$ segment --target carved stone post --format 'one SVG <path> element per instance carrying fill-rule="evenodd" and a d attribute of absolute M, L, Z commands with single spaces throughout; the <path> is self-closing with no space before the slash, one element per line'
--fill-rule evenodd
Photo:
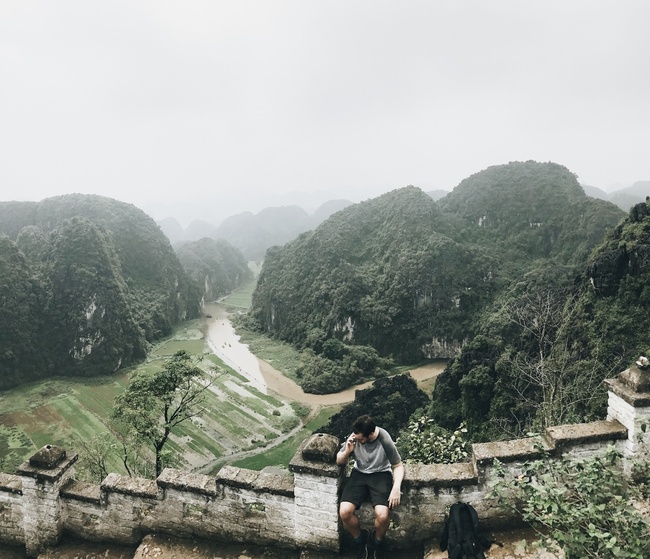
<path fill-rule="evenodd" d="M 295 520 L 294 536 L 296 544 L 315 549 L 339 551 L 340 547 L 340 537 L 338 517 L 338 499 L 341 480 L 341 468 L 336 465 L 336 455 L 339 445 L 337 437 L 325 434 L 315 434 L 304 441 L 289 464 L 289 470 L 294 474 Z"/>
<path fill-rule="evenodd" d="M 616 420 L 626 427 L 628 434 L 628 438 L 625 448 L 626 454 L 631 457 L 640 458 L 650 452 L 650 370 L 644 357 L 637 364 L 620 373 L 616 379 L 608 379 L 604 382 L 608 385 L 608 420 Z"/>
<path fill-rule="evenodd" d="M 22 479 L 23 505 L 23 524 L 26 551 L 28 556 L 37 557 L 45 546 L 58 543 L 64 520 L 62 516 L 62 508 L 59 494 L 61 487 L 74 477 L 74 470 L 73 465 L 77 459 L 77 455 L 66 456 L 66 451 L 56 446 L 46 445 L 20 466 L 17 472 Z"/>

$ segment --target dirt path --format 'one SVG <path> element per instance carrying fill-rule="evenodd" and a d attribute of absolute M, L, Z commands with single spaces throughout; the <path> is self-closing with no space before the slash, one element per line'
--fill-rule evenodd
<path fill-rule="evenodd" d="M 288 432 L 280 435 L 262 448 L 247 449 L 234 452 L 228 455 L 222 456 L 199 467 L 192 470 L 194 472 L 208 475 L 225 465 L 265 452 L 281 444 L 297 433 L 314 417 L 320 412 L 322 406 L 314 406 L 304 418 L 302 418 L 301 422 Z"/>

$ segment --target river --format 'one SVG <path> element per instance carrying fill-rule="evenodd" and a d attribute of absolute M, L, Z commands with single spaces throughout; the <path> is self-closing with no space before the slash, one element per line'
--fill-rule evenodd
<path fill-rule="evenodd" d="M 206 304 L 205 312 L 212 317 L 208 318 L 207 341 L 211 351 L 237 372 L 247 378 L 252 385 L 265 394 L 270 392 L 287 399 L 315 406 L 328 406 L 348 403 L 354 400 L 356 390 L 366 388 L 371 385 L 373 381 L 358 384 L 340 392 L 323 395 L 305 393 L 298 384 L 252 353 L 247 345 L 240 342 L 240 336 L 237 335 L 224 305 L 219 303 Z M 408 371 L 419 384 L 429 381 L 439 375 L 444 369 L 447 361 L 439 361 Z"/>

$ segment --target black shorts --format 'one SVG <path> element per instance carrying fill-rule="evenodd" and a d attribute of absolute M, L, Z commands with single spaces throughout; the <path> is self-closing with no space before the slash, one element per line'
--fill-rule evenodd
<path fill-rule="evenodd" d="M 380 505 L 389 506 L 388 500 L 393 484 L 393 479 L 392 472 L 383 472 L 364 474 L 354 468 L 342 492 L 341 501 L 350 502 L 356 505 L 357 510 L 363 502 L 370 502 L 373 506 Z"/>

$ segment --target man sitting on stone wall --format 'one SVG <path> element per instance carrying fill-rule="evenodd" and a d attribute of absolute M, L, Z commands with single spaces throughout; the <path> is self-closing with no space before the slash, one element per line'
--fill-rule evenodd
<path fill-rule="evenodd" d="M 385 535 L 389 526 L 389 511 L 399 505 L 401 496 L 401 486 L 404 476 L 404 468 L 398 451 L 391 437 L 387 431 L 377 426 L 371 416 L 363 415 L 354 422 L 353 431 L 342 446 L 336 457 L 336 463 L 341 466 L 346 464 L 353 453 L 355 462 L 352 472 L 342 494 L 339 511 L 344 527 L 353 536 L 359 559 L 382 559 L 384 555 L 383 547 Z M 365 502 L 370 502 L 374 509 L 374 529 L 372 533 L 361 527 L 356 511 Z"/>

